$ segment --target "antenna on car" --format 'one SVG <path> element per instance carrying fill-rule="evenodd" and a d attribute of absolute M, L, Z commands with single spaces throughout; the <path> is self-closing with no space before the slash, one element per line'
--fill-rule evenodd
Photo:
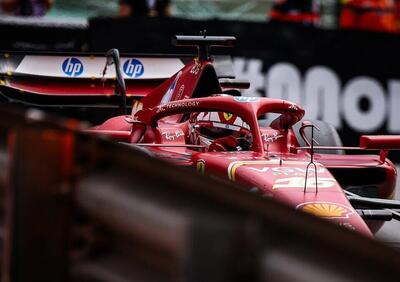
<path fill-rule="evenodd" d="M 120 66 L 120 54 L 118 49 L 110 49 L 106 54 L 106 64 L 103 71 L 102 76 L 103 74 L 103 80 L 107 70 L 108 66 L 112 65 L 113 63 L 115 66 L 115 70 L 117 82 L 117 86 L 115 94 L 121 96 L 121 106 L 120 104 L 122 114 L 125 115 L 127 114 L 126 90 L 125 81 L 122 74 Z"/>
<path fill-rule="evenodd" d="M 318 146 L 318 142 L 314 139 L 314 129 L 320 130 L 314 125 L 315 124 L 303 122 L 303 124 L 301 128 L 300 127 L 300 132 L 302 136 L 305 141 L 310 147 L 310 161 L 306 167 L 305 178 L 304 189 L 304 193 L 308 192 L 307 191 L 307 182 L 309 169 L 312 165 L 314 167 L 315 179 L 315 185 L 316 193 L 318 193 L 318 185 L 317 166 L 314 161 L 314 153 L 315 153 L 314 149 L 314 145 L 316 142 Z M 308 127 L 312 128 L 311 129 L 311 142 L 309 142 L 305 136 L 304 129 Z"/>
<path fill-rule="evenodd" d="M 210 51 L 210 47 L 233 47 L 236 40 L 236 38 L 232 36 L 207 36 L 207 30 L 201 31 L 199 36 L 193 36 L 175 35 L 172 39 L 172 43 L 174 46 L 189 47 L 197 47 L 198 51 L 198 60 L 203 61 L 211 60 Z"/>

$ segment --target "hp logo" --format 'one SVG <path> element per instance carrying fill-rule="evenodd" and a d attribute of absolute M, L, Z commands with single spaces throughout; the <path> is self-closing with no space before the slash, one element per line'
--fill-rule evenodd
<path fill-rule="evenodd" d="M 68 58 L 63 62 L 62 67 L 64 73 L 69 76 L 74 77 L 78 76 L 82 74 L 84 68 L 82 63 L 79 59 L 75 58 L 71 57 L 73 58 Z"/>
<path fill-rule="evenodd" d="M 127 76 L 137 78 L 142 76 L 144 72 L 144 67 L 142 63 L 138 60 L 134 59 L 129 59 L 124 63 L 123 68 L 124 72 Z"/>

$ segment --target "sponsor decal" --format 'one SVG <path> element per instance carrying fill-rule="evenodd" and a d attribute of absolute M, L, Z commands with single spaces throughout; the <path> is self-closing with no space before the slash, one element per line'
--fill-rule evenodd
<path fill-rule="evenodd" d="M 289 178 L 285 178 L 277 179 L 273 185 L 273 189 L 297 188 L 305 189 L 304 188 L 304 187 L 311 188 L 318 187 L 318 189 L 321 188 L 331 188 L 335 186 L 337 181 L 333 178 L 327 177 L 317 177 L 317 179 L 314 177 L 308 177 L 307 180 L 307 184 L 305 187 L 305 177 L 291 177 Z"/>
<path fill-rule="evenodd" d="M 183 84 L 182 84 L 178 91 L 178 93 L 175 100 L 182 100 L 182 97 L 185 89 L 185 85 Z"/>
<path fill-rule="evenodd" d="M 137 78 L 141 77 L 144 73 L 144 66 L 141 61 L 131 58 L 133 59 L 129 59 L 124 63 L 123 68 L 124 73 L 129 77 L 133 78 Z"/>
<path fill-rule="evenodd" d="M 50 56 L 34 55 L 23 55 L 21 61 L 16 57 L 10 60 L 13 62 L 10 66 L 13 72 L 23 75 L 45 76 L 52 77 L 82 77 L 90 79 L 94 77 L 97 79 L 103 78 L 102 72 L 104 68 L 105 59 L 103 55 L 98 57 L 79 55 Z M 168 79 L 176 74 L 184 65 L 180 58 L 143 58 L 121 57 L 121 71 L 125 79 Z M 113 79 L 115 76 L 115 69 L 110 67 L 104 77 L 107 79 Z M 9 69 L 6 66 L 2 66 L 2 73 Z M 63 64 L 67 60 L 64 67 Z M 132 61 L 133 58 L 136 62 Z"/>
<path fill-rule="evenodd" d="M 226 121 L 229 121 L 231 118 L 232 120 L 233 114 L 225 112 L 224 111 L 223 116 Z"/>
<path fill-rule="evenodd" d="M 319 217 L 331 219 L 340 218 L 349 218 L 349 216 L 355 212 L 352 209 L 340 204 L 327 202 L 306 202 L 308 203 L 304 203 L 297 206 L 296 209 L 313 215 Z"/>
<path fill-rule="evenodd" d="M 225 124 L 229 124 L 234 125 L 232 124 L 239 125 L 243 125 L 242 119 L 239 117 L 235 115 L 228 112 L 220 112 L 216 113 L 212 113 L 211 116 L 210 120 L 218 122 L 221 122 Z"/>
<path fill-rule="evenodd" d="M 190 74 L 197 75 L 198 75 L 199 71 L 200 73 L 201 68 L 201 64 L 197 62 L 193 65 L 193 66 L 190 71 Z"/>
<path fill-rule="evenodd" d="M 183 102 L 178 102 L 170 103 L 158 106 L 157 113 L 169 110 L 180 108 L 191 108 L 198 107 L 200 103 L 199 101 L 181 101 Z"/>
<path fill-rule="evenodd" d="M 179 137 L 184 136 L 184 132 L 181 130 L 179 129 L 174 132 L 162 132 L 162 135 L 165 140 L 170 141 L 176 141 L 174 140 L 181 138 Z"/>
<path fill-rule="evenodd" d="M 299 108 L 296 104 L 290 103 L 289 108 L 288 106 L 289 109 L 297 111 Z"/>
<path fill-rule="evenodd" d="M 72 57 L 65 59 L 62 65 L 62 69 L 65 74 L 72 77 L 77 77 L 81 75 L 83 73 L 84 67 L 82 63 L 79 59 Z"/>
<path fill-rule="evenodd" d="M 264 142 L 268 143 L 272 143 L 278 140 L 279 139 L 284 137 L 284 136 L 279 134 L 276 132 L 275 132 L 271 135 L 265 134 L 267 133 L 262 134 L 262 138 Z"/>
<path fill-rule="evenodd" d="M 199 173 L 204 174 L 205 172 L 205 161 L 203 160 L 198 160 L 196 164 L 196 171 Z"/>
<path fill-rule="evenodd" d="M 174 92 L 180 77 L 182 73 L 182 71 L 180 71 L 176 76 L 174 80 L 169 87 L 167 91 L 164 95 L 160 103 L 162 105 L 167 103 L 171 101 L 172 96 Z"/>
<path fill-rule="evenodd" d="M 267 172 L 271 172 L 273 176 L 274 175 L 295 176 L 304 176 L 306 172 L 306 168 L 294 167 L 284 167 L 281 166 L 277 167 L 264 167 L 260 168 L 250 167 L 249 169 L 259 172 L 265 173 Z M 326 169 L 323 167 L 318 167 L 317 169 L 317 173 L 321 174 L 326 172 Z M 309 167 L 308 171 L 309 175 L 313 175 L 315 172 L 315 168 L 313 167 Z"/>
<path fill-rule="evenodd" d="M 258 97 L 234 97 L 234 101 L 241 103 L 250 103 L 257 102 L 261 99 Z"/>
<path fill-rule="evenodd" d="M 229 180 L 234 181 L 236 180 L 235 177 L 237 169 L 242 166 L 266 165 L 270 165 L 279 164 L 281 160 L 277 159 L 270 159 L 272 160 L 263 161 L 265 160 L 257 161 L 236 161 L 229 164 L 228 169 L 228 176 Z M 283 163 L 289 165 L 301 165 L 305 167 L 307 166 L 308 162 L 298 161 L 287 160 L 283 160 Z M 321 166 L 321 164 L 317 163 L 316 164 L 317 166 Z M 257 169 L 252 167 L 251 167 L 250 169 Z"/>

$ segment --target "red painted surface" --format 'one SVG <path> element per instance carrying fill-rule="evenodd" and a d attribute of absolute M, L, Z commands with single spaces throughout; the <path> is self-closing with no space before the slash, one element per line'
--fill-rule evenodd
<path fill-rule="evenodd" d="M 369 136 L 365 135 L 360 137 L 360 146 L 361 148 L 370 149 L 380 149 L 384 150 L 389 149 L 400 149 L 400 136 L 395 135 L 391 136 L 385 135 Z"/>
<path fill-rule="evenodd" d="M 104 82 L 99 79 L 90 80 L 86 79 L 76 79 L 72 80 L 68 79 L 43 79 L 36 77 L 33 79 L 30 77 L 19 77 L 15 76 L 13 77 L 8 77 L 6 81 L 8 87 L 38 95 L 63 96 L 109 96 L 114 95 L 115 85 L 113 80 L 108 80 Z M 127 96 L 137 96 L 141 97 L 146 95 L 159 85 L 163 81 L 155 80 L 127 80 L 126 84 L 127 92 Z"/>

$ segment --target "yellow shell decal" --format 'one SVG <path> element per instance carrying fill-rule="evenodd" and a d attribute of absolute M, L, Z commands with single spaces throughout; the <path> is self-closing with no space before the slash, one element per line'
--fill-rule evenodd
<path fill-rule="evenodd" d="M 229 121 L 233 116 L 233 114 L 224 112 L 223 115 L 226 121 Z"/>
<path fill-rule="evenodd" d="M 196 168 L 197 172 L 202 173 L 200 174 L 204 174 L 205 170 L 205 164 L 204 160 L 199 160 L 198 162 L 197 160 Z"/>
<path fill-rule="evenodd" d="M 339 204 L 324 202 L 313 202 L 309 203 L 305 203 L 298 206 L 297 209 L 302 211 L 313 215 L 318 217 L 329 218 L 349 218 L 349 217 L 353 212 L 351 209 Z"/>

